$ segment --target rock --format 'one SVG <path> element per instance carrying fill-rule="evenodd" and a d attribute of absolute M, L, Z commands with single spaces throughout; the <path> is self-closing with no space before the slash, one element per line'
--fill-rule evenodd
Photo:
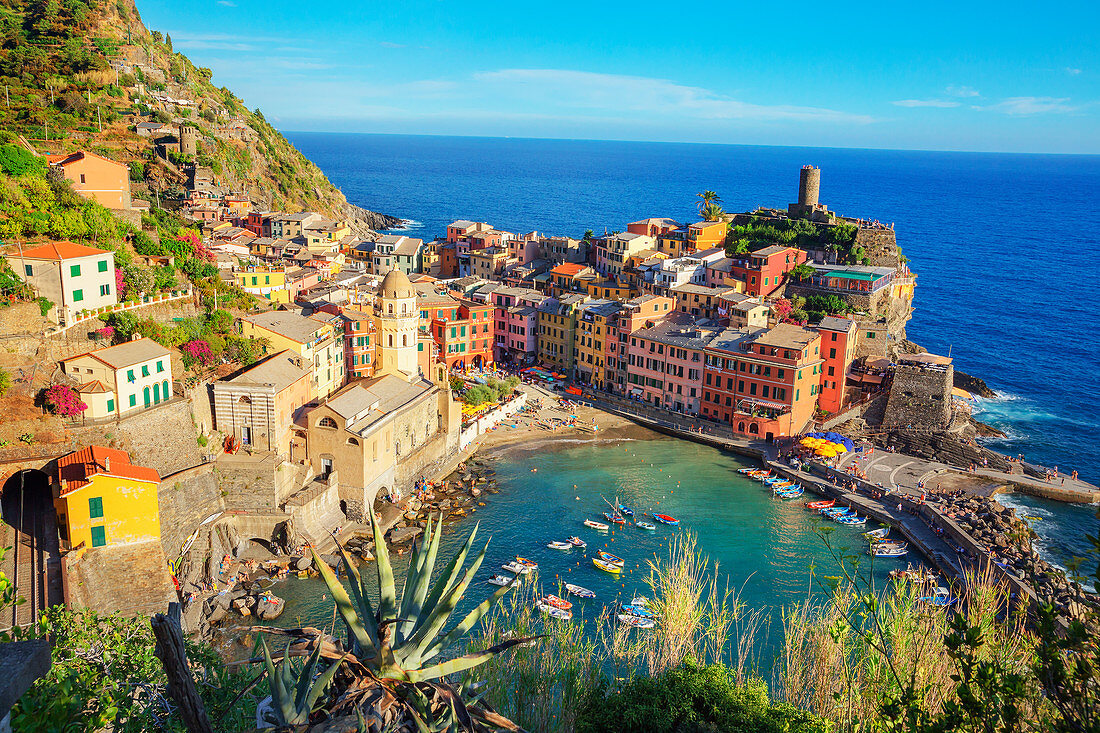
<path fill-rule="evenodd" d="M 401 544 L 415 539 L 423 530 L 419 527 L 401 527 L 403 528 L 391 530 L 389 539 L 392 544 Z"/>
<path fill-rule="evenodd" d="M 273 620 L 279 617 L 282 613 L 285 607 L 285 600 L 277 596 L 268 594 L 264 599 L 259 602 L 256 612 L 258 617 L 264 620 Z"/>
<path fill-rule="evenodd" d="M 232 601 L 231 606 L 234 610 L 240 612 L 243 610 L 247 610 L 248 604 L 248 597 L 241 597 L 243 598 L 238 598 Z"/>
<path fill-rule="evenodd" d="M 472 488 L 469 492 L 471 496 L 476 497 L 480 496 L 482 492 L 481 491 L 480 489 L 476 488 Z"/>
<path fill-rule="evenodd" d="M 296 559 L 293 564 L 295 569 L 298 571 L 306 570 L 314 566 L 314 561 L 312 557 L 303 556 Z"/>
<path fill-rule="evenodd" d="M 216 604 L 206 616 L 207 622 L 211 624 L 216 624 L 224 619 L 228 612 L 226 608 Z"/>
<path fill-rule="evenodd" d="M 340 559 L 338 556 L 330 554 L 320 555 L 322 561 L 324 562 L 334 569 L 338 568 L 340 564 Z"/>

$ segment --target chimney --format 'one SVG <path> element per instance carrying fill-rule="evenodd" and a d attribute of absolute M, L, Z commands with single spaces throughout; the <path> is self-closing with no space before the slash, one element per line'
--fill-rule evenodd
<path fill-rule="evenodd" d="M 110 460 L 109 456 L 108 456 L 104 458 L 104 468 L 107 473 L 111 472 L 110 471 Z"/>

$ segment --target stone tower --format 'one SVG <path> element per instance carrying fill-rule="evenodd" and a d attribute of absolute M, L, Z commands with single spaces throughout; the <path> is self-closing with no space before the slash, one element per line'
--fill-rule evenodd
<path fill-rule="evenodd" d="M 181 124 L 179 127 L 179 136 L 180 153 L 184 155 L 193 156 L 197 155 L 198 131 L 194 126 Z"/>
<path fill-rule="evenodd" d="M 819 202 L 820 180 L 820 169 L 811 165 L 801 167 L 798 200 L 799 205 L 811 207 L 816 206 Z"/>
<path fill-rule="evenodd" d="M 399 270 L 392 270 L 383 280 L 374 310 L 378 340 L 378 368 L 375 375 L 389 374 L 411 379 L 419 375 L 417 356 L 419 316 L 416 292 L 405 274 Z"/>

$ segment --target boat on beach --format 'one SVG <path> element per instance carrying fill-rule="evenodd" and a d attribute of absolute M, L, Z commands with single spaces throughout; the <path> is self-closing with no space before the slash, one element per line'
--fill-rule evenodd
<path fill-rule="evenodd" d="M 653 514 L 652 517 L 659 522 L 670 525 L 675 526 L 679 524 L 679 520 L 676 519 L 668 515 L 662 514 Z"/>
<path fill-rule="evenodd" d="M 578 537 L 574 536 L 569 538 L 568 542 L 575 547 L 582 548 L 582 549 L 587 547 L 587 543 L 583 540 Z"/>
<path fill-rule="evenodd" d="M 546 545 L 550 549 L 565 551 L 572 550 L 574 546 L 571 542 L 552 541 Z"/>
<path fill-rule="evenodd" d="M 655 531 L 656 527 L 654 524 L 640 520 L 634 522 L 637 528 L 649 531 Z"/>
<path fill-rule="evenodd" d="M 584 525 L 591 528 L 595 529 L 599 531 L 606 531 L 609 529 L 609 525 L 594 520 L 584 519 Z"/>
<path fill-rule="evenodd" d="M 578 585 L 566 583 L 565 587 L 568 593 L 580 598 L 595 598 L 596 594 L 592 591 L 588 589 Z"/>
<path fill-rule="evenodd" d="M 614 574 L 618 574 L 621 572 L 622 568 L 597 558 L 592 558 L 592 562 L 595 567 L 606 572 Z"/>
<path fill-rule="evenodd" d="M 775 495 L 784 500 L 793 500 L 799 498 L 804 495 L 804 490 L 800 487 L 787 491 L 776 492 Z"/>

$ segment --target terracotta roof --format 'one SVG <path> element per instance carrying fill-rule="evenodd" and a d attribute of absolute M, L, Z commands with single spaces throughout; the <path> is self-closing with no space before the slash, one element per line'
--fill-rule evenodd
<path fill-rule="evenodd" d="M 80 385 L 78 388 L 78 392 L 82 394 L 93 393 L 108 393 L 113 391 L 109 387 L 99 380 L 92 380 Z"/>
<path fill-rule="evenodd" d="M 68 241 L 59 241 L 50 243 L 28 250 L 24 250 L 22 254 L 24 258 L 60 260 L 91 256 L 109 252 L 105 250 L 78 244 Z"/>
<path fill-rule="evenodd" d="M 77 490 L 88 484 L 94 476 L 101 474 L 147 482 L 156 484 L 160 482 L 160 476 L 156 470 L 131 464 L 129 456 L 125 451 L 98 446 L 88 446 L 82 449 L 69 454 L 59 459 L 58 464 L 59 477 L 64 483 L 60 495 L 64 496 Z"/>
<path fill-rule="evenodd" d="M 124 164 L 89 151 L 82 150 L 66 155 L 47 155 L 47 159 L 50 165 L 65 165 L 82 159 L 86 157 L 94 157 L 117 166 L 125 167 Z"/>
<path fill-rule="evenodd" d="M 552 274 L 575 276 L 587 267 L 586 265 L 575 263 L 564 263 L 557 266 L 552 270 Z"/>
<path fill-rule="evenodd" d="M 150 338 L 139 338 L 131 341 L 66 358 L 61 361 L 68 363 L 82 357 L 89 356 L 115 369 L 120 369 L 170 355 L 171 351 Z"/>

